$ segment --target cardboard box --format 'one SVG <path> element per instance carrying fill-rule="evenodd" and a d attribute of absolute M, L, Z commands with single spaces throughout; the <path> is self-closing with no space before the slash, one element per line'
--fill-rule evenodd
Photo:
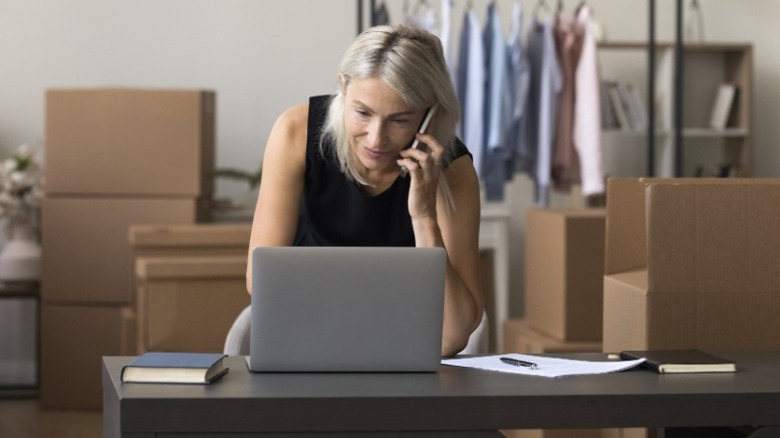
<path fill-rule="evenodd" d="M 504 332 L 504 343 L 502 351 L 506 353 L 540 354 L 547 353 L 597 352 L 602 352 L 602 344 L 598 342 L 576 341 L 564 341 L 553 338 L 541 332 L 526 319 L 516 319 L 505 320 L 503 328 Z"/>
<path fill-rule="evenodd" d="M 520 429 L 516 430 L 501 430 L 501 433 L 508 438 L 602 438 L 602 429 Z"/>
<path fill-rule="evenodd" d="M 136 280 L 138 287 L 136 311 L 138 322 L 138 352 L 158 351 L 222 352 L 228 331 L 240 312 L 251 303 L 246 288 L 246 256 L 203 256 L 199 257 L 143 257 L 136 259 Z"/>
<path fill-rule="evenodd" d="M 503 352 L 531 354 L 583 352 L 600 352 L 602 347 L 600 342 L 567 342 L 552 338 L 538 331 L 525 319 L 511 319 L 504 322 Z M 503 430 L 501 431 L 507 438 L 602 438 L 602 429 L 519 429 L 517 430 Z"/>
<path fill-rule="evenodd" d="M 549 335 L 564 341 L 600 341 L 602 337 L 605 211 L 600 209 L 536 209 L 528 211 L 526 221 L 525 317 L 530 324 Z"/>
<path fill-rule="evenodd" d="M 85 195 L 152 195 L 197 197 L 212 194 L 214 190 L 215 92 L 196 90 L 163 90 L 120 88 L 96 88 L 92 89 L 53 89 L 46 92 L 46 189 L 48 194 Z"/>
<path fill-rule="evenodd" d="M 101 356 L 120 356 L 135 355 L 135 334 L 132 329 L 134 316 L 131 308 L 126 306 L 101 306 L 58 304 L 42 303 L 41 382 L 40 398 L 42 407 L 48 409 L 91 409 L 98 410 L 102 407 Z"/>
<path fill-rule="evenodd" d="M 44 248 L 42 256 L 42 298 L 44 302 L 110 304 L 123 304 L 128 305 L 133 303 L 131 250 L 128 241 L 128 227 L 134 223 L 195 223 L 199 218 L 200 199 L 192 198 L 62 198 L 45 197 L 42 208 L 42 239 Z"/>
<path fill-rule="evenodd" d="M 780 262 L 780 179 L 671 180 L 667 179 L 609 179 L 604 292 L 604 350 L 695 348 L 706 350 L 778 350 L 780 345 L 780 272 L 777 268 Z"/>
<path fill-rule="evenodd" d="M 657 436 L 655 429 L 639 428 L 628 428 L 616 429 L 604 429 L 603 432 L 602 438 L 649 438 Z"/>
<path fill-rule="evenodd" d="M 235 224 L 210 223 L 206 224 L 134 224 L 129 227 L 129 241 L 135 257 L 164 256 L 231 255 L 248 257 L 251 231 L 251 224 L 247 223 Z"/>
<path fill-rule="evenodd" d="M 249 302 L 245 279 L 251 224 L 232 224 L 138 224 L 130 226 L 128 235 L 133 254 L 133 275 L 137 299 L 139 352 L 154 350 L 222 351 L 227 332 L 238 314 Z M 182 318 L 171 319 L 170 314 L 185 314 Z M 219 298 L 230 290 L 227 302 Z M 203 314 L 218 308 L 218 314 Z M 209 321 L 209 327 L 203 325 L 204 321 Z"/>

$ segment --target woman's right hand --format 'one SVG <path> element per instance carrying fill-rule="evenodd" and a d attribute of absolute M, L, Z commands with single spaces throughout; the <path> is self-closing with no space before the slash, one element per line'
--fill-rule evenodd
<path fill-rule="evenodd" d="M 400 166 L 406 168 L 411 179 L 408 204 L 409 213 L 413 221 L 420 218 L 436 218 L 436 205 L 439 179 L 441 172 L 440 162 L 443 155 L 443 148 L 432 135 L 417 133 L 417 138 L 425 147 L 403 150 L 400 154 L 402 158 L 397 161 Z"/>

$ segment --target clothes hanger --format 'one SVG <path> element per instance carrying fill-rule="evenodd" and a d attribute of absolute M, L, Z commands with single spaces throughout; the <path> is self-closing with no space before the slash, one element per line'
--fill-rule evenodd
<path fill-rule="evenodd" d="M 691 42 L 700 42 L 704 41 L 704 21 L 701 6 L 698 0 L 691 0 L 689 7 L 689 14 L 685 28 L 686 38 Z"/>
<path fill-rule="evenodd" d="M 427 0 L 418 0 L 415 5 L 414 7 L 413 14 L 419 14 L 421 11 L 429 9 L 430 7 Z"/>
<path fill-rule="evenodd" d="M 544 12 L 549 13 L 550 11 L 548 6 L 545 0 L 538 0 L 534 8 L 532 16 L 536 19 L 538 19 L 539 15 L 540 12 Z"/>

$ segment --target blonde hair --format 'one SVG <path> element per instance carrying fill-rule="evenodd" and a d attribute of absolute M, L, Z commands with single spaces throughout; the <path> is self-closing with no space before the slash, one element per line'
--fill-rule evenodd
<path fill-rule="evenodd" d="M 439 103 L 435 124 L 435 131 L 431 133 L 444 148 L 443 164 L 452 161 L 455 127 L 460 115 L 458 101 L 446 65 L 440 40 L 426 31 L 404 25 L 373 27 L 360 34 L 347 50 L 340 64 L 340 74 L 343 82 L 330 102 L 327 116 L 320 141 L 320 148 L 323 153 L 335 153 L 342 172 L 350 179 L 364 185 L 369 185 L 353 165 L 352 154 L 344 120 L 344 91 L 351 80 L 373 78 L 378 78 L 401 95 L 406 104 L 413 110 L 424 110 Z M 451 194 L 443 171 L 439 179 L 439 187 L 448 206 L 452 208 Z M 332 141 L 333 151 L 326 151 L 327 139 Z"/>

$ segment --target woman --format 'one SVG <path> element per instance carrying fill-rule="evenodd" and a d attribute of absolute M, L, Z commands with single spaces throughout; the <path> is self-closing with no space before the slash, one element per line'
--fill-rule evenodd
<path fill-rule="evenodd" d="M 341 63 L 338 90 L 336 96 L 311 98 L 309 103 L 294 107 L 283 113 L 275 123 L 266 147 L 260 190 L 252 228 L 250 250 L 257 246 L 307 246 L 316 245 L 445 247 L 448 255 L 445 291 L 442 355 L 449 356 L 462 350 L 482 317 L 483 305 L 478 275 L 479 184 L 467 150 L 453 135 L 459 112 L 458 105 L 445 65 L 440 40 L 424 31 L 404 26 L 372 28 L 360 35 L 347 51 Z M 436 104 L 438 110 L 426 134 L 416 134 L 426 112 Z M 416 137 L 424 145 L 414 149 L 409 147 Z M 247 270 L 247 284 L 251 294 L 251 269 Z"/>

